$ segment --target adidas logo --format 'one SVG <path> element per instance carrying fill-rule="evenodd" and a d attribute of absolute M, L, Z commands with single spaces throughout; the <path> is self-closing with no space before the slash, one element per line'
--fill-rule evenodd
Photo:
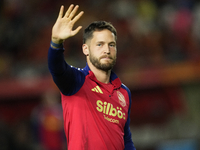
<path fill-rule="evenodd" d="M 99 86 L 97 86 L 91 89 L 91 91 L 92 91 L 103 94 L 103 93 Z"/>

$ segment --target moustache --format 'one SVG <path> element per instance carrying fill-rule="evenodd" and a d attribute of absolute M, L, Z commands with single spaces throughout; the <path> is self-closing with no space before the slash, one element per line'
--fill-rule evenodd
<path fill-rule="evenodd" d="M 114 59 L 110 56 L 108 55 L 104 55 L 100 57 L 100 59 L 105 58 Z"/>

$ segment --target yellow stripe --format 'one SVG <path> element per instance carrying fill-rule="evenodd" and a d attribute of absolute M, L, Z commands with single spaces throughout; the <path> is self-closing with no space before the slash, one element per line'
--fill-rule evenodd
<path fill-rule="evenodd" d="M 99 92 L 95 87 L 94 89 L 98 94 Z"/>
<path fill-rule="evenodd" d="M 102 95 L 103 93 L 99 86 L 96 86 L 96 87 L 99 91 Z"/>

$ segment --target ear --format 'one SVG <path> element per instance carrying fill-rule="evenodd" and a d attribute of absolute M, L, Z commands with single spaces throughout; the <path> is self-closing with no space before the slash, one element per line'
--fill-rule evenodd
<path fill-rule="evenodd" d="M 89 54 L 89 48 L 87 44 L 83 44 L 82 47 L 83 52 L 87 57 Z"/>

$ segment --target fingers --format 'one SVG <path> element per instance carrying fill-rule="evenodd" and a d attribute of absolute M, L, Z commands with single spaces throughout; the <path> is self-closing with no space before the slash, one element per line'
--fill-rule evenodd
<path fill-rule="evenodd" d="M 72 20 L 76 21 L 75 22 L 82 16 L 84 12 L 82 11 L 76 16 L 75 15 L 79 7 L 77 4 L 75 7 L 74 6 L 75 5 L 71 4 L 66 12 L 64 17 L 69 18 L 71 21 L 74 16 L 76 17 Z M 63 16 L 64 8 L 63 4 L 60 9 L 60 11 L 58 17 L 58 18 L 62 18 Z M 73 10 L 73 6 L 75 8 Z"/>
<path fill-rule="evenodd" d="M 69 17 L 69 15 L 70 15 L 72 10 L 74 6 L 75 5 L 71 4 L 65 14 L 65 17 Z"/>
<path fill-rule="evenodd" d="M 77 11 L 79 7 L 80 6 L 76 5 L 70 14 L 68 18 L 71 19 L 73 18 Z"/>
<path fill-rule="evenodd" d="M 72 34 L 75 35 L 81 30 L 82 26 L 77 27 L 75 30 L 74 30 Z"/>
<path fill-rule="evenodd" d="M 75 22 L 79 20 L 84 13 L 82 10 L 78 15 L 74 17 L 73 22 Z"/>
<path fill-rule="evenodd" d="M 64 6 L 62 5 L 59 12 L 58 18 L 62 18 L 64 9 Z"/>

